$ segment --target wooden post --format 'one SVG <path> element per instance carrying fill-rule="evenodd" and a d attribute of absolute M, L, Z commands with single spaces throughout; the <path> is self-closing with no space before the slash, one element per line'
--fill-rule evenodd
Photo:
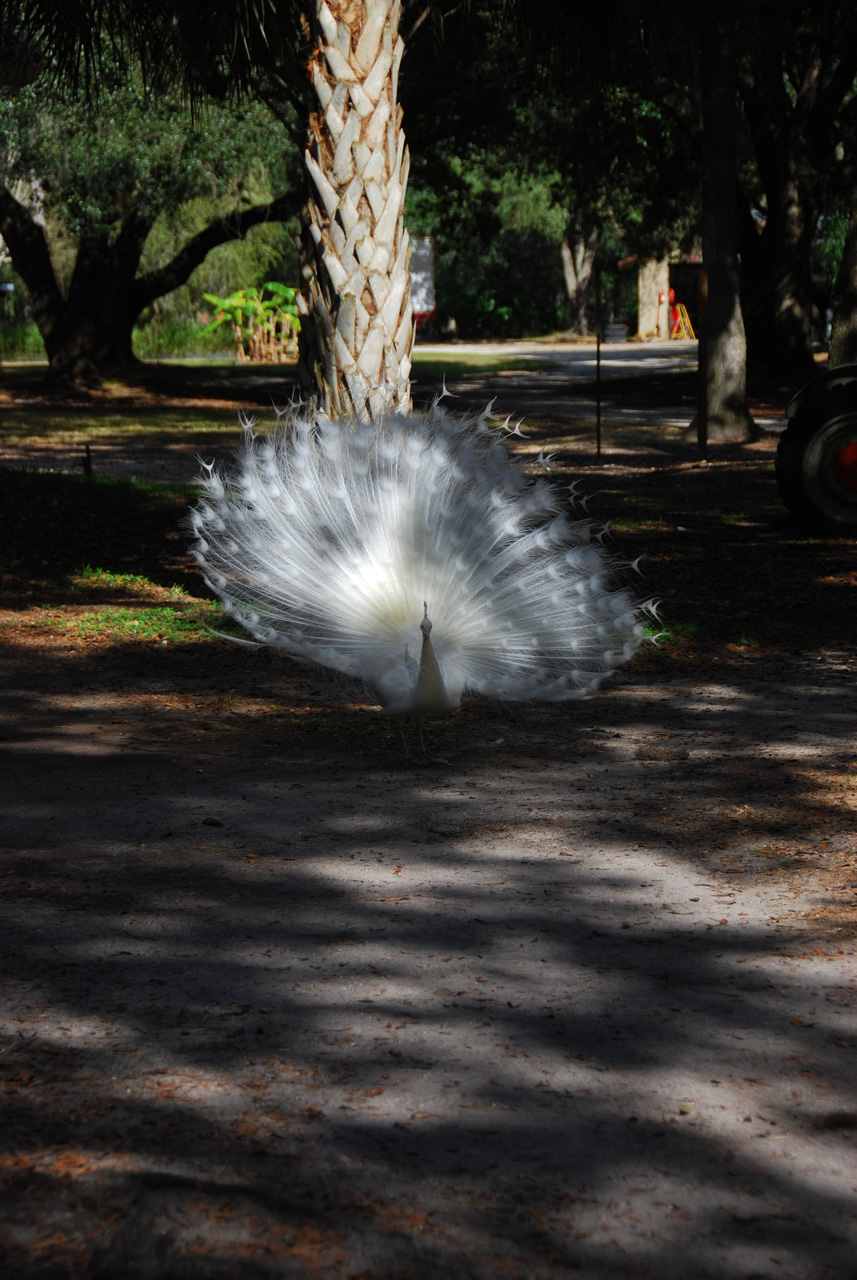
<path fill-rule="evenodd" d="M 700 460 L 707 460 L 708 442 L 708 334 L 709 330 L 708 301 L 708 274 L 704 265 L 699 271 L 698 292 L 698 373 L 699 379 L 697 421 L 698 447 Z"/>

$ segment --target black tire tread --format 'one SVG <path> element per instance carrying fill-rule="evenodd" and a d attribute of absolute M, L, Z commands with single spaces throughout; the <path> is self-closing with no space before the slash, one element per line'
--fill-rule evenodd
<path fill-rule="evenodd" d="M 791 420 L 779 440 L 775 463 L 775 474 L 778 491 L 783 504 L 800 521 L 816 529 L 842 534 L 857 533 L 857 498 L 855 500 L 853 521 L 835 519 L 827 512 L 820 509 L 806 487 L 803 470 L 804 453 L 815 434 L 829 421 L 846 413 L 857 414 L 857 385 L 840 385 L 802 407 Z"/>

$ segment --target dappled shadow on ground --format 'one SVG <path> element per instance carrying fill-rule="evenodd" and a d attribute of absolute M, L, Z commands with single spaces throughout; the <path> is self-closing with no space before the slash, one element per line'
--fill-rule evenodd
<path fill-rule="evenodd" d="M 81 382 L 70 382 L 50 376 L 46 365 L 5 365 L 0 390 L 0 405 L 7 409 L 56 405 L 89 406 L 103 410 L 111 406 L 123 410 L 164 407 L 174 403 L 184 408 L 197 404 L 226 404 L 237 401 L 253 401 L 267 405 L 273 398 L 284 403 L 291 399 L 297 386 L 297 371 L 294 365 L 240 364 L 225 361 L 221 364 L 197 364 L 142 362 L 126 370 L 122 379 L 89 386 Z"/>
<path fill-rule="evenodd" d="M 759 462 L 724 462 L 705 467 L 667 467 L 654 476 L 628 470 L 620 474 L 605 469 L 585 478 L 592 497 L 588 505 L 595 516 L 614 523 L 610 545 L 629 558 L 642 555 L 641 590 L 650 586 L 657 594 L 666 626 L 693 624 L 696 642 L 713 646 L 725 641 L 741 645 L 748 655 L 757 646 L 787 654 L 811 648 L 853 652 L 857 562 L 854 539 L 814 536 L 787 516 L 779 504 L 770 464 Z"/>
<path fill-rule="evenodd" d="M 289 406 L 300 394 L 296 369 L 290 366 L 222 365 L 185 366 L 143 363 L 123 381 L 89 389 L 45 380 L 43 369 L 12 369 L 0 387 L 0 457 L 5 465 L 62 469 L 94 468 L 95 474 L 191 484 L 197 475 L 197 454 L 224 460 L 238 435 L 237 422 L 241 410 L 272 420 L 274 409 Z M 503 369 L 462 369 L 452 345 L 446 375 L 442 356 L 428 366 L 414 365 L 414 405 L 421 410 L 444 391 L 452 395 L 448 405 L 456 412 L 481 413 L 490 405 L 495 418 L 521 421 L 527 438 L 513 442 L 521 452 L 535 456 L 543 448 L 577 467 L 596 464 L 596 384 L 571 375 L 549 358 L 544 366 Z M 605 379 L 601 388 L 602 462 L 606 466 L 688 464 L 698 456 L 697 444 L 687 429 L 695 413 L 698 379 L 695 370 Z M 753 412 L 766 424 L 780 422 L 794 388 L 763 379 L 749 389 Z M 711 456 L 719 460 L 752 459 L 772 448 L 772 436 L 750 446 L 712 446 Z M 84 452 L 84 434 L 90 446 L 89 459 Z"/>
<path fill-rule="evenodd" d="M 771 674 L 741 668 L 652 682 L 643 668 L 622 687 L 572 708 L 520 709 L 475 705 L 435 732 L 446 766 L 404 766 L 393 729 L 360 704 L 359 695 L 260 654 L 216 648 L 5 648 L 4 959 L 5 1194 L 18 1271 L 61 1275 L 483 1277 L 497 1274 L 603 1276 L 845 1276 L 854 1249 L 848 1161 L 857 1116 L 847 978 L 854 968 L 853 925 L 838 890 L 853 874 L 853 694 L 838 671 L 805 659 Z"/>
<path fill-rule="evenodd" d="M 9 1274 L 160 1276 L 496 1277 L 845 1277 L 853 1261 L 854 940 L 853 542 L 811 538 L 782 522 L 767 458 L 739 451 L 706 468 L 639 458 L 627 466 L 584 467 L 594 516 L 618 518 L 613 547 L 627 561 L 644 552 L 640 594 L 658 594 L 671 639 L 594 700 L 561 708 L 472 705 L 432 729 L 433 749 L 448 764 L 406 766 L 395 729 L 366 706 L 363 692 L 262 653 L 219 645 L 105 644 L 39 625 L 39 607 L 85 608 L 77 577 L 84 563 L 200 590 L 182 546 L 182 493 L 153 505 L 122 484 L 108 500 L 55 476 L 4 482 L 3 543 L 8 589 L 2 648 L 4 1052 L 0 1058 L 7 1104 L 0 1169 L 11 1236 Z M 565 483 L 580 450 L 559 440 L 556 477 Z"/>

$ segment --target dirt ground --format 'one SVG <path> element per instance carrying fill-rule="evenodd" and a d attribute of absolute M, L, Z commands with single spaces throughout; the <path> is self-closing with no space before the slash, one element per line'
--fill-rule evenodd
<path fill-rule="evenodd" d="M 610 457 L 593 458 L 590 411 L 564 399 L 553 410 L 533 399 L 534 445 L 550 440 L 558 479 L 581 475 L 597 517 L 618 516 L 614 545 L 624 559 L 644 554 L 642 593 L 660 596 L 666 624 L 702 619 L 704 635 L 647 653 L 595 699 L 561 708 L 473 704 L 430 730 L 438 764 L 405 764 L 396 730 L 375 714 L 361 689 L 230 644 L 116 644 L 38 628 L 38 598 L 12 600 L 0 618 L 2 794 L 2 1226 L 6 1276 L 421 1280 L 572 1276 L 579 1280 L 855 1280 L 857 1251 L 857 875 L 855 542 L 806 536 L 780 512 L 770 473 L 775 438 L 722 450 L 702 466 L 680 430 L 633 418 L 633 405 L 687 407 L 687 384 L 626 388 L 609 402 Z M 100 472 L 185 480 L 197 444 L 128 457 L 119 441 L 98 451 Z M 143 532 L 121 565 L 192 583 L 178 532 L 162 542 Z M 44 442 L 1 463 L 76 466 L 80 450 L 48 459 Z M 526 377 L 499 382 L 513 412 L 534 394 Z M 224 403 L 254 401 L 247 385 L 219 389 Z M 498 389 L 489 378 L 460 396 L 482 402 Z M 640 523 L 641 494 L 658 494 L 657 515 Z"/>

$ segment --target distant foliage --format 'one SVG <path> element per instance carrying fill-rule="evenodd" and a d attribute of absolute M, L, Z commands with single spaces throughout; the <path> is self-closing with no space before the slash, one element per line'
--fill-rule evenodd
<path fill-rule="evenodd" d="M 116 63 L 106 71 L 97 102 L 87 101 L 81 91 L 64 99 L 45 95 L 43 84 L 30 85 L 12 97 L 0 98 L 0 159 L 5 184 L 15 183 L 18 198 L 61 225 L 65 234 L 76 243 L 89 236 L 117 229 L 130 210 L 145 220 L 200 198 L 250 204 L 270 191 L 270 171 L 285 171 L 293 150 L 285 129 L 273 129 L 270 115 L 261 104 L 248 102 L 239 107 L 207 101 L 192 119 L 178 97 L 147 95 L 138 73 Z"/>
<path fill-rule="evenodd" d="M 88 102 L 82 88 L 55 86 L 49 94 L 41 81 L 0 99 L 0 188 L 45 229 L 60 298 L 68 300 L 77 289 L 73 312 L 101 309 L 108 330 L 124 322 L 129 352 L 131 319 L 122 311 L 133 284 L 154 278 L 205 228 L 220 218 L 267 204 L 294 184 L 301 159 L 290 128 L 275 119 L 260 101 L 201 100 L 192 115 L 178 94 L 151 93 L 137 69 L 106 53 L 98 97 Z M 227 294 L 239 283 L 256 286 L 269 279 L 297 280 L 297 263 L 286 226 L 277 221 L 251 226 L 243 238 L 217 247 L 179 290 L 163 294 L 141 312 L 132 341 L 138 355 L 159 355 L 217 345 L 200 336 L 204 292 Z M 0 339 L 6 351 L 30 352 L 33 344 L 28 324 L 33 315 L 22 279 L 0 263 L 0 277 L 15 282 L 15 292 L 5 305 L 6 332 Z M 43 334 L 53 293 L 44 289 L 38 311 Z M 44 280 L 46 273 L 30 264 L 29 279 Z"/>
<path fill-rule="evenodd" d="M 168 312 L 164 315 L 156 314 L 148 323 L 138 324 L 133 333 L 133 346 L 135 355 L 142 360 L 157 360 L 172 357 L 220 357 L 226 359 L 234 359 L 234 349 L 228 335 L 221 332 L 206 334 L 200 324 L 198 318 L 179 318 Z"/>
<path fill-rule="evenodd" d="M 465 156 L 448 155 L 445 165 L 445 182 L 430 186 L 420 181 L 419 171 L 412 184 L 407 203 L 409 225 L 414 233 L 432 234 L 435 238 L 436 290 L 439 321 L 442 328 L 454 320 L 458 335 L 471 338 L 520 337 L 565 327 L 567 312 L 559 249 L 566 220 L 565 212 L 553 197 L 548 178 L 531 175 L 522 180 L 501 156 L 469 149 Z"/>
<path fill-rule="evenodd" d="M 9 257 L 0 239 L 0 284 L 13 287 L 0 290 L 0 357 L 5 358 L 17 357 L 39 359 L 44 358 L 44 346 L 37 327 L 29 317 L 27 292 L 12 267 Z"/>
<path fill-rule="evenodd" d="M 0 321 L 0 358 L 19 358 L 37 360 L 43 359 L 45 354 L 43 341 L 35 323 L 19 321 L 10 324 Z"/>
<path fill-rule="evenodd" d="M 134 351 L 140 358 L 154 358 L 165 355 L 187 355 L 220 352 L 234 354 L 232 335 L 221 330 L 204 332 L 212 308 L 205 295 L 228 296 L 239 284 L 258 289 L 272 279 L 291 283 L 298 279 L 298 259 L 293 237 L 298 223 L 294 223 L 268 223 L 254 227 L 241 239 L 232 241 L 213 250 L 191 276 L 187 284 L 162 297 L 139 318 L 134 333 Z M 199 198 L 182 205 L 175 211 L 161 215 L 148 238 L 141 265 L 145 269 L 155 266 L 179 251 L 184 243 L 219 213 L 226 212 L 226 203 Z M 260 201 L 269 197 L 264 188 L 257 197 Z"/>
<path fill-rule="evenodd" d="M 649 86 L 569 84 L 561 68 L 535 65 L 503 26 L 502 6 L 477 0 L 450 15 L 442 41 L 412 46 L 401 84 L 413 161 L 408 209 L 412 230 L 435 237 L 439 325 L 454 325 L 459 337 L 512 337 L 539 334 L 579 324 L 579 304 L 572 318 L 560 251 L 564 240 L 590 257 L 594 253 L 612 308 L 630 320 L 628 300 L 635 294 L 616 264 L 627 257 L 658 255 L 683 243 L 698 225 L 698 161 L 692 123 L 678 130 Z"/>
<path fill-rule="evenodd" d="M 841 196 L 820 219 L 815 247 L 815 274 L 825 293 L 829 295 L 833 289 L 842 256 L 851 213 L 850 202 Z"/>

